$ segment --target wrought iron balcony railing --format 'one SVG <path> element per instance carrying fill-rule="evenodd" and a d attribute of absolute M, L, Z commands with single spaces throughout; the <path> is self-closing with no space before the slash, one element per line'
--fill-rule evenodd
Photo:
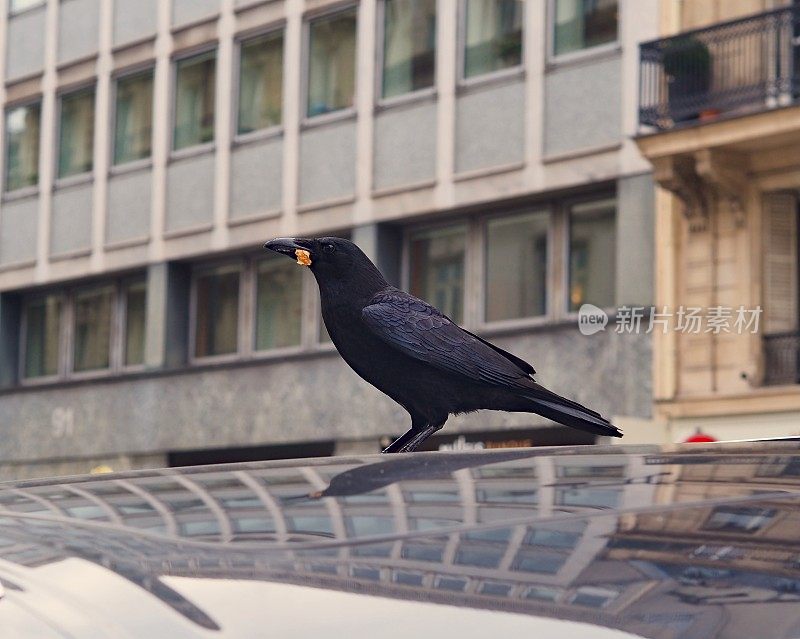
<path fill-rule="evenodd" d="M 786 332 L 763 336 L 764 354 L 764 370 L 765 376 L 763 382 L 767 385 L 792 384 L 800 382 L 800 332 Z"/>
<path fill-rule="evenodd" d="M 800 97 L 800 6 L 794 5 L 696 30 L 684 32 L 671 37 L 640 44 L 640 98 L 639 119 L 640 125 L 664 129 L 696 121 L 715 119 L 720 116 L 756 112 L 797 102 Z"/>

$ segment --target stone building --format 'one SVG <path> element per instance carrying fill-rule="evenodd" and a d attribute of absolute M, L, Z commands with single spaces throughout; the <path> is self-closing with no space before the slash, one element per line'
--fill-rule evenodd
<path fill-rule="evenodd" d="M 2 192 L 0 207 L 0 476 L 79 473 L 101 464 L 119 468 L 379 450 L 381 440 L 406 429 L 406 413 L 355 376 L 336 355 L 320 322 L 314 279 L 286 260 L 273 260 L 260 249 L 264 240 L 281 235 L 344 235 L 358 242 L 393 281 L 426 298 L 469 328 L 535 363 L 542 382 L 626 424 L 649 417 L 652 405 L 650 336 L 604 331 L 587 338 L 577 331 L 576 310 L 585 302 L 606 309 L 652 303 L 654 190 L 651 169 L 631 138 L 637 133 L 638 43 L 658 36 L 659 14 L 656 0 L 551 1 L 451 0 L 333 2 L 326 0 L 4 0 L 0 28 Z M 588 441 L 535 416 L 485 413 L 452 420 L 444 434 L 468 445 L 496 445 L 498 439 L 543 443 Z"/>

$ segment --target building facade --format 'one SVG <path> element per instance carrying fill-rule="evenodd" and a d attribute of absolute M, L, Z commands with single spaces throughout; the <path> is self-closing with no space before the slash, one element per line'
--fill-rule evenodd
<path fill-rule="evenodd" d="M 654 332 L 654 411 L 669 441 L 679 441 L 699 430 L 720 440 L 800 434 L 800 390 L 798 372 L 798 189 L 800 185 L 800 160 L 797 142 L 800 137 L 800 60 L 796 43 L 800 27 L 800 7 L 788 2 L 749 1 L 733 3 L 695 1 L 664 3 L 662 10 L 662 39 L 641 46 L 640 147 L 653 164 L 658 189 L 656 203 L 656 307 L 674 315 L 672 330 Z M 692 331 L 677 313 L 701 308 L 706 320 L 715 316 L 725 323 L 722 331 L 706 324 Z M 737 325 L 741 309 L 748 317 Z"/>
<path fill-rule="evenodd" d="M 622 421 L 651 416 L 651 336 L 603 331 L 589 337 L 577 331 L 577 310 L 586 302 L 607 309 L 653 303 L 653 185 L 651 169 L 631 139 L 637 130 L 638 42 L 658 36 L 658 4 L 654 1 L 366 0 L 362 2 L 207 0 L 7 0 L 0 28 L 3 194 L 0 209 L 0 461 L 4 477 L 81 472 L 103 463 L 113 468 L 378 450 L 381 440 L 405 431 L 407 417 L 402 409 L 356 377 L 337 356 L 321 323 L 314 279 L 287 260 L 272 259 L 259 248 L 271 236 L 336 234 L 356 241 L 392 281 L 429 300 L 464 325 L 536 364 L 541 382 Z M 533 415 L 482 413 L 451 420 L 445 432 L 471 441 L 497 434 L 522 441 L 575 441 L 562 430 L 535 431 L 551 424 Z"/>

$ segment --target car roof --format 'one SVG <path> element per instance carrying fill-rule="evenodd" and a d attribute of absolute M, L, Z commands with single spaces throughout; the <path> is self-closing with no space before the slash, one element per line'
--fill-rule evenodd
<path fill-rule="evenodd" d="M 17 623 L 18 636 L 78 636 L 95 622 L 110 636 L 143 636 L 142 623 L 177 628 L 171 636 L 251 636 L 236 624 L 286 620 L 295 636 L 317 636 L 321 629 L 307 615 L 293 610 L 291 602 L 308 600 L 337 619 L 363 620 L 383 608 L 394 631 L 429 618 L 428 629 L 444 607 L 458 606 L 462 637 L 479 628 L 536 622 L 545 636 L 561 636 L 552 623 L 571 624 L 563 636 L 588 628 L 586 636 L 605 636 L 680 637 L 794 637 L 800 632 L 800 443 L 773 442 L 704 445 L 535 448 L 277 461 L 127 472 L 0 484 L 0 622 Z M 24 633 L 44 622 L 53 634 Z M 148 610 L 123 622 L 125 612 Z"/>

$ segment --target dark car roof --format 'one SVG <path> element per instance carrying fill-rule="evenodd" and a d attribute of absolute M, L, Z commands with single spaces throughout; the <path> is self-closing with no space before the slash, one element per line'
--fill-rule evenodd
<path fill-rule="evenodd" d="M 472 631 L 538 632 L 542 636 L 601 636 L 790 638 L 800 636 L 800 449 L 797 441 L 690 446 L 541 448 L 284 461 L 146 471 L 0 484 L 0 628 L 13 628 L 19 637 L 261 636 L 268 623 L 276 636 L 317 636 L 335 631 L 391 636 L 428 630 L 470 637 Z"/>

